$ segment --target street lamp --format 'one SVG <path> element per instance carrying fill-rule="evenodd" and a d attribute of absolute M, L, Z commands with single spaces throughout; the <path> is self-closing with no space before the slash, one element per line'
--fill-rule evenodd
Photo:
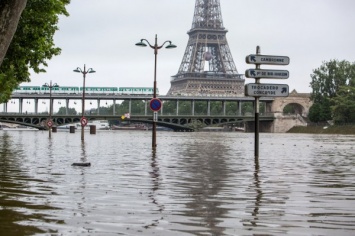
<path fill-rule="evenodd" d="M 91 68 L 90 67 L 87 71 L 84 63 L 84 67 L 83 71 L 82 69 L 78 67 L 74 70 L 73 71 L 78 73 L 82 73 L 83 75 L 83 85 L 82 102 L 82 113 L 81 124 L 82 128 L 81 133 L 81 140 L 84 141 L 84 128 L 86 124 L 87 123 L 83 122 L 85 120 L 86 122 L 86 118 L 84 117 L 85 105 L 85 82 L 86 74 L 89 73 L 93 73 L 97 72 L 95 71 Z"/>
<path fill-rule="evenodd" d="M 49 138 L 51 138 L 51 134 L 53 122 L 52 119 L 53 108 L 52 93 L 52 88 L 57 88 L 60 86 L 56 83 L 52 85 L 52 81 L 50 81 L 50 84 L 45 83 L 42 87 L 49 88 L 50 92 L 50 99 L 49 104 L 50 108 L 48 109 L 50 109 L 49 114 L 49 121 L 48 119 L 47 124 L 49 127 Z"/>
<path fill-rule="evenodd" d="M 164 48 L 169 49 L 176 48 L 176 45 L 172 44 L 172 42 L 170 41 L 165 41 L 162 45 L 158 46 L 157 41 L 157 35 L 155 35 L 155 44 L 153 45 L 150 44 L 148 40 L 144 39 L 141 39 L 141 41 L 135 44 L 136 46 L 145 47 L 149 45 L 152 49 L 154 49 L 155 58 L 154 75 L 154 84 L 153 99 L 157 98 L 156 97 L 157 84 L 156 80 L 157 64 L 157 58 L 158 50 L 162 48 L 166 43 L 170 43 Z M 153 113 L 156 113 L 156 111 L 153 112 L 152 140 L 152 148 L 155 149 L 156 147 L 156 121 L 155 117 L 158 117 Z M 145 41 L 146 43 L 143 42 Z"/>

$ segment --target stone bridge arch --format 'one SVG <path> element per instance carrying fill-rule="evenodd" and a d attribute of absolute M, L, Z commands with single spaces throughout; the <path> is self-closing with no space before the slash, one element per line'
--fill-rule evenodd
<path fill-rule="evenodd" d="M 290 129 L 295 126 L 307 126 L 307 120 L 309 110 L 313 103 L 310 99 L 311 93 L 299 93 L 295 90 L 293 90 L 288 97 L 279 97 L 275 98 L 273 102 L 270 105 L 269 110 L 274 114 L 275 120 L 271 128 L 271 132 L 282 133 L 286 132 Z M 290 114 L 284 114 L 284 108 L 288 105 L 293 105 L 294 113 Z"/>
<path fill-rule="evenodd" d="M 294 105 L 296 110 L 296 113 L 304 117 L 308 117 L 309 110 L 313 103 L 310 99 L 311 94 L 309 93 L 299 93 L 298 94 L 296 90 L 293 90 L 289 95 L 288 97 L 276 97 L 271 105 L 271 109 L 270 109 L 272 113 L 277 114 L 277 113 L 282 114 L 284 109 L 287 105 Z"/>

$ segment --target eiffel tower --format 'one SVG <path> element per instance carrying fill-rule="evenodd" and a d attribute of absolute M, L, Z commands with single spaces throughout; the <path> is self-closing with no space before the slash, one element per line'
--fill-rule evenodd
<path fill-rule="evenodd" d="M 189 39 L 180 67 L 178 73 L 171 78 L 171 87 L 166 95 L 182 95 L 205 96 L 244 96 L 244 75 L 238 73 L 231 54 L 226 37 L 227 30 L 224 27 L 221 13 L 220 0 L 196 0 L 192 28 L 188 31 Z"/>

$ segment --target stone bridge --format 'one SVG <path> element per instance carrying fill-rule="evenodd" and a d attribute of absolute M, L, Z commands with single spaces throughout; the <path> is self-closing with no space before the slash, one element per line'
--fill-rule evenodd
<path fill-rule="evenodd" d="M 273 113 L 276 118 L 272 125 L 271 130 L 272 132 L 276 132 L 280 133 L 286 132 L 290 129 L 295 126 L 307 126 L 307 123 L 309 110 L 313 103 L 312 103 L 310 99 L 311 93 L 299 93 L 295 90 L 293 90 L 288 97 L 281 97 L 275 98 L 268 109 Z M 289 113 L 286 112 L 285 109 L 288 105 L 293 112 Z"/>

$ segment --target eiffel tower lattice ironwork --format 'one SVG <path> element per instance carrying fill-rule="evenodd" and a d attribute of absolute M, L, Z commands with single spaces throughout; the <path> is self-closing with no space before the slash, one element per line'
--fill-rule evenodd
<path fill-rule="evenodd" d="M 172 76 L 170 89 L 167 95 L 191 95 L 228 96 L 244 96 L 244 75 L 238 73 L 231 54 L 226 37 L 227 30 L 224 27 L 221 13 L 220 0 L 196 0 L 192 28 L 188 33 L 189 39 L 179 70 L 175 76 Z"/>

